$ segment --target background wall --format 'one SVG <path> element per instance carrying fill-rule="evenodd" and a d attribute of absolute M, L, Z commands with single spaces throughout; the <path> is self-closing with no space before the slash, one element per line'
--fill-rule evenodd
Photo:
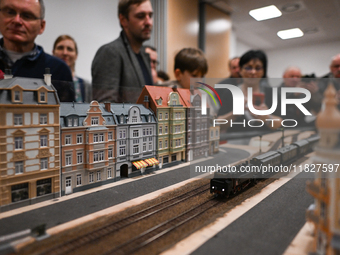
<path fill-rule="evenodd" d="M 174 57 L 182 48 L 187 47 L 198 47 L 198 34 L 199 30 L 198 13 L 198 0 L 168 0 L 167 11 L 167 68 L 166 72 L 170 75 L 170 80 L 174 80 Z"/>
<path fill-rule="evenodd" d="M 70 34 L 77 42 L 79 51 L 78 60 L 76 64 L 76 71 L 77 75 L 91 81 L 91 64 L 95 54 L 100 46 L 113 40 L 118 37 L 121 29 L 117 17 L 117 10 L 118 0 L 101 0 L 97 1 L 87 0 L 45 0 L 46 10 L 46 28 L 44 33 L 37 37 L 37 43 L 42 46 L 47 53 L 52 53 L 53 44 L 56 38 L 62 34 Z"/>
<path fill-rule="evenodd" d="M 229 56 L 230 40 L 230 36 L 231 22 L 229 16 L 222 12 L 211 6 L 207 5 L 206 8 L 206 20 L 205 33 L 206 37 L 205 44 L 205 55 L 208 61 L 208 72 L 206 77 L 211 78 L 221 78 L 225 77 L 229 75 L 228 64 Z"/>

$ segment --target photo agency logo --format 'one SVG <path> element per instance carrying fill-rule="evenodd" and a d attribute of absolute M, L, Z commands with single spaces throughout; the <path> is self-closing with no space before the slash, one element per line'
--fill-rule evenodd
<path fill-rule="evenodd" d="M 216 90 L 217 89 L 224 89 L 231 93 L 232 97 L 232 115 L 240 115 L 251 116 L 241 122 L 233 122 L 233 120 L 221 119 L 214 119 L 213 126 L 226 124 L 228 123 L 231 125 L 241 124 L 245 127 L 247 123 L 249 127 L 262 127 L 265 123 L 265 121 L 270 123 L 273 127 L 275 121 L 280 121 L 279 119 L 269 118 L 278 108 L 279 97 L 280 95 L 280 105 L 281 111 L 279 115 L 283 118 L 287 115 L 287 105 L 293 105 L 306 116 L 310 116 L 312 115 L 303 104 L 307 103 L 311 98 L 311 92 L 305 88 L 297 87 L 281 87 L 283 88 L 272 87 L 272 95 L 266 95 L 272 97 L 272 104 L 270 108 L 261 110 L 257 109 L 256 105 L 258 105 L 257 99 L 254 95 L 252 86 L 247 88 L 247 99 L 240 87 L 229 84 L 217 84 L 213 87 L 205 83 L 199 82 L 195 82 L 200 85 L 203 85 L 197 88 L 202 90 L 202 115 L 207 115 L 207 103 L 209 106 L 209 101 L 207 102 L 207 96 L 208 94 L 217 107 L 216 97 L 220 103 L 220 107 L 223 107 L 223 103 L 227 104 L 230 102 L 223 102 Z M 294 119 L 282 119 L 281 126 L 286 127 L 296 127 L 298 124 L 298 120 Z M 302 96 L 298 98 L 288 98 L 292 94 L 299 94 Z M 254 118 L 257 116 L 269 116 L 264 120 Z M 264 103 L 264 94 L 262 98 L 260 98 L 260 102 Z M 251 114 L 247 113 L 248 110 Z"/>

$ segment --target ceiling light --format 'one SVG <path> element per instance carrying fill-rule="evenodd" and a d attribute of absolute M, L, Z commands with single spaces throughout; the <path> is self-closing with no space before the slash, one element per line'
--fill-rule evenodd
<path fill-rule="evenodd" d="M 292 28 L 294 29 L 283 30 L 278 32 L 277 34 L 280 38 L 285 40 L 286 39 L 290 39 L 300 37 L 301 37 L 305 34 L 300 30 L 302 29 L 296 28 Z"/>
<path fill-rule="evenodd" d="M 269 6 L 252 10 L 249 13 L 249 15 L 253 17 L 255 20 L 260 21 L 269 19 L 279 17 L 283 14 L 281 12 L 275 5 L 271 5 Z"/>

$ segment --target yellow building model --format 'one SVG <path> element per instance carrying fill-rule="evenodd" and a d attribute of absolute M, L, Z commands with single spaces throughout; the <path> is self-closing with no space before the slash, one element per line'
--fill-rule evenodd
<path fill-rule="evenodd" d="M 0 81 L 0 211 L 4 211 L 49 199 L 59 196 L 60 186 L 59 178 L 60 164 L 59 139 L 60 139 L 59 122 L 59 100 L 55 89 L 51 84 L 51 74 L 46 74 L 44 79 L 22 78 L 9 76 L 5 76 L 5 79 Z"/>
<path fill-rule="evenodd" d="M 340 171 L 339 167 L 340 149 L 340 113 L 337 108 L 336 91 L 331 84 L 327 89 L 325 93 L 324 109 L 320 113 L 317 118 L 316 125 L 319 131 L 320 139 L 318 146 L 314 149 L 316 154 L 313 163 L 322 166 L 320 171 L 316 173 L 315 180 L 307 184 L 307 190 L 315 199 L 314 209 L 308 212 L 307 218 L 314 223 L 315 227 L 314 234 L 315 238 L 314 243 L 314 250 L 313 254 L 317 254 L 340 255 Z"/>

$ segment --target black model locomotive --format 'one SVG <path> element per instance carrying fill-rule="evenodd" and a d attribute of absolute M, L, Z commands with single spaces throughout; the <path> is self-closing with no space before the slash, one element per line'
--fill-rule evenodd
<path fill-rule="evenodd" d="M 259 179 L 267 178 L 273 175 L 273 171 L 264 171 L 262 170 L 272 168 L 279 166 L 283 166 L 295 161 L 297 158 L 301 157 L 311 151 L 319 139 L 319 136 L 311 136 L 313 137 L 298 141 L 274 151 L 270 151 L 252 158 L 249 162 L 247 161 L 235 166 L 233 171 L 228 171 L 227 173 L 221 172 L 216 172 L 210 182 L 210 192 L 220 196 L 227 197 L 230 195 L 234 195 L 251 184 L 256 184 Z"/>

